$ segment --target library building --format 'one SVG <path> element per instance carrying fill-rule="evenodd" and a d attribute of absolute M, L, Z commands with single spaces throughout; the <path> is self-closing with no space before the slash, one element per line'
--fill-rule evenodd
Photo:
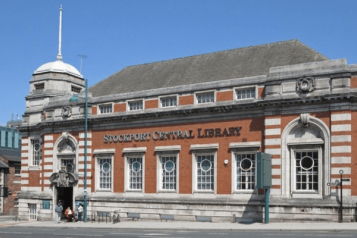
<path fill-rule="evenodd" d="M 257 152 L 271 154 L 270 222 L 316 221 L 340 221 L 340 203 L 343 201 L 343 221 L 354 222 L 357 216 L 357 148 L 352 146 L 357 140 L 357 127 L 351 121 L 357 121 L 357 65 L 349 65 L 346 59 L 330 59 L 297 40 L 284 41 L 126 67 L 98 83 L 88 87 L 86 81 L 76 68 L 63 62 L 60 49 L 56 61 L 43 64 L 33 72 L 21 127 L 21 190 L 18 194 L 19 219 L 55 220 L 54 207 L 59 203 L 74 210 L 79 203 L 85 203 L 88 220 L 100 212 L 111 214 L 117 209 L 122 219 L 230 222 L 264 222 L 264 190 L 257 188 Z"/>

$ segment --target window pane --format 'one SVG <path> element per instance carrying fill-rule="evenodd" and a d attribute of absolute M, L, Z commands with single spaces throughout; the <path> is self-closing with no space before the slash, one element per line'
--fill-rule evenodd
<path fill-rule="evenodd" d="M 169 97 L 165 98 L 161 98 L 161 106 L 164 107 L 173 107 L 177 106 L 177 101 L 176 97 Z"/>
<path fill-rule="evenodd" d="M 127 103 L 129 104 L 129 109 L 130 111 L 141 110 L 143 109 L 143 104 L 142 100 L 138 101 L 135 101 Z"/>
<path fill-rule="evenodd" d="M 246 88 L 240 89 L 236 89 L 236 93 L 237 99 L 254 99 L 255 97 L 255 88 L 253 87 L 251 88 Z"/>
<path fill-rule="evenodd" d="M 197 164 L 197 189 L 200 190 L 214 190 L 214 156 L 212 155 L 198 155 L 200 156 L 196 156 Z"/>
<path fill-rule="evenodd" d="M 306 151 L 300 152 L 296 151 L 295 154 L 295 160 L 296 186 L 296 190 L 301 190 L 318 191 L 318 152 L 316 151 Z"/>
<path fill-rule="evenodd" d="M 176 173 L 176 157 L 168 157 L 164 156 L 162 157 L 161 158 L 161 166 L 162 170 L 161 171 L 161 176 L 162 180 L 161 189 L 168 190 L 176 190 L 176 178 L 177 180 Z"/>
<path fill-rule="evenodd" d="M 214 101 L 214 92 L 210 92 L 208 93 L 204 93 L 196 94 L 197 100 L 197 102 L 198 104 L 203 103 L 213 103 Z"/>
<path fill-rule="evenodd" d="M 100 173 L 99 178 L 100 176 L 99 188 L 104 189 L 111 189 L 112 177 L 112 173 L 111 166 L 112 168 L 111 161 L 112 161 L 111 158 L 100 158 L 99 161 L 99 165 Z"/>
<path fill-rule="evenodd" d="M 236 188 L 238 190 L 251 190 L 255 188 L 255 154 L 236 154 L 236 175 L 237 173 Z"/>
<path fill-rule="evenodd" d="M 140 157 L 136 158 L 128 158 L 129 174 L 129 189 L 141 190 L 142 188 L 142 174 L 143 176 L 142 169 L 142 158 Z"/>

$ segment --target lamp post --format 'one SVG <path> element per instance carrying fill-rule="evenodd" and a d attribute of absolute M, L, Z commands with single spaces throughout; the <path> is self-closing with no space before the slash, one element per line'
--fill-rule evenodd
<path fill-rule="evenodd" d="M 343 179 L 342 176 L 344 172 L 343 170 L 339 170 L 340 178 L 340 182 L 339 180 L 335 180 L 335 182 L 330 182 L 326 184 L 329 186 L 340 186 L 340 201 L 339 218 L 339 222 L 342 223 L 343 221 L 343 196 L 342 192 L 343 186 L 343 181 L 350 181 L 350 179 Z"/>
<path fill-rule="evenodd" d="M 87 222 L 87 177 L 87 132 L 88 112 L 88 94 L 87 81 L 85 78 L 85 129 L 84 154 L 84 190 L 83 194 L 84 198 L 84 222 Z M 73 95 L 69 100 L 72 105 L 76 104 L 78 101 L 78 97 L 77 95 Z"/>

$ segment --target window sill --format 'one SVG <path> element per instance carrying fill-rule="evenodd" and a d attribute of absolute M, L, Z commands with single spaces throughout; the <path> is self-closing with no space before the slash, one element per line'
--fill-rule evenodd
<path fill-rule="evenodd" d="M 192 194 L 213 194 L 216 192 L 212 190 L 196 190 L 192 192 L 194 193 Z"/>
<path fill-rule="evenodd" d="M 158 190 L 157 193 L 167 193 L 176 194 L 179 192 L 176 190 Z"/>
<path fill-rule="evenodd" d="M 28 170 L 33 170 L 33 171 L 37 170 L 41 170 L 41 166 L 30 166 L 29 165 Z"/>
<path fill-rule="evenodd" d="M 233 194 L 255 194 L 256 192 L 256 190 L 237 190 L 233 191 Z"/>
<path fill-rule="evenodd" d="M 322 195 L 320 193 L 316 192 L 310 192 L 306 191 L 304 192 L 293 192 L 291 196 L 293 198 L 322 198 Z"/>
<path fill-rule="evenodd" d="M 130 193 L 143 193 L 143 190 L 128 190 L 130 189 L 126 190 L 125 192 Z"/>

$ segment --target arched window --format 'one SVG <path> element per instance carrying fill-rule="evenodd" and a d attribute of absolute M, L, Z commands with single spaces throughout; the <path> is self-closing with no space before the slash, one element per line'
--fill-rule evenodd
<path fill-rule="evenodd" d="M 294 120 L 286 127 L 282 135 L 282 195 L 286 195 L 295 198 L 322 198 L 328 195 L 328 191 L 327 182 L 330 176 L 330 135 L 327 126 L 320 120 L 307 114 L 302 114 L 301 117 Z"/>

